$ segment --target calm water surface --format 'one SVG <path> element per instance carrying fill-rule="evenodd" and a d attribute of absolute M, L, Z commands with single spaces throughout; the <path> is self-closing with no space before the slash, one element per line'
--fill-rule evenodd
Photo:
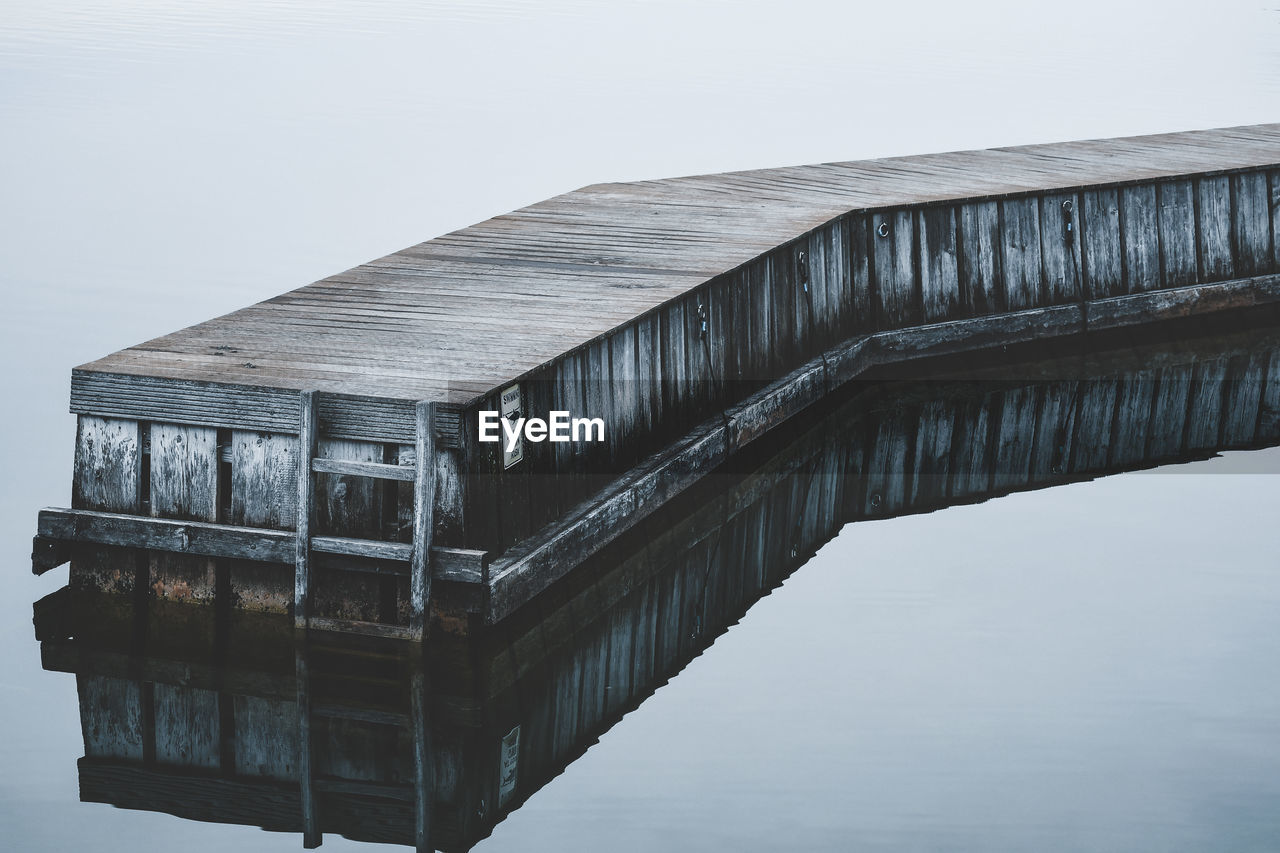
<path fill-rule="evenodd" d="M 1272 4 L 1074 4 L 1068 12 L 1012 3 L 858 9 L 854 5 L 718 3 L 289 4 L 15 3 L 0 9 L 0 278 L 4 291 L 5 399 L 0 595 L 0 832 L 13 849 L 294 850 L 299 838 L 78 803 L 75 762 L 83 753 L 74 678 L 40 672 L 29 603 L 62 583 L 65 569 L 36 580 L 26 570 L 37 507 L 67 504 L 73 420 L 65 411 L 71 366 L 551 194 L 593 182 L 972 147 L 1273 121 L 1280 117 L 1280 14 Z M 852 525 L 714 645 L 497 828 L 478 850 L 712 849 L 1115 850 L 1271 850 L 1280 847 L 1280 531 L 1280 452 L 1273 449 L 1030 493 L 926 515 Z M 368 848 L 328 836 L 325 848 Z"/>

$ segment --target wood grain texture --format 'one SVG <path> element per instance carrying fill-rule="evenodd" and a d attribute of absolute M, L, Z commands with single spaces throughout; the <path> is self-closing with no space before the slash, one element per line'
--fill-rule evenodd
<path fill-rule="evenodd" d="M 1225 386 L 1229 361 L 1226 357 L 1200 361 L 1195 367 L 1189 393 L 1185 447 L 1189 450 L 1200 450 L 1215 446 L 1219 443 L 1222 430 Z"/>
<path fill-rule="evenodd" d="M 1187 412 L 1193 365 L 1170 365 L 1159 371 L 1153 395 L 1151 422 L 1147 451 L 1152 459 L 1172 458 L 1183 451 Z"/>
<path fill-rule="evenodd" d="M 157 517 L 217 522 L 218 454 L 217 430 L 208 428 L 152 423 L 150 427 L 150 492 L 151 514 Z"/>
<path fill-rule="evenodd" d="M 233 430 L 231 443 L 232 465 L 231 524 L 279 529 L 293 529 L 296 525 L 298 488 L 298 436 Z"/>
<path fill-rule="evenodd" d="M 1270 194 L 1272 261 L 1275 269 L 1280 271 L 1280 170 L 1268 171 Z"/>
<path fill-rule="evenodd" d="M 1081 193 L 1081 210 L 1080 223 L 1083 251 L 1083 275 L 1086 298 L 1092 298 L 1119 295 L 1126 292 L 1124 281 L 1124 262 L 1120 218 L 1120 192 L 1114 188 L 1086 190 Z"/>
<path fill-rule="evenodd" d="M 960 317 L 962 302 L 958 266 L 957 229 L 955 208 L 937 206 L 924 208 L 918 213 L 918 244 L 919 248 L 924 322 L 932 322 Z"/>
<path fill-rule="evenodd" d="M 1201 281 L 1220 281 L 1234 276 L 1232 221 L 1231 178 L 1227 176 L 1200 177 L 1195 183 L 1197 219 L 1197 245 L 1199 261 L 1199 275 Z"/>
<path fill-rule="evenodd" d="M 958 218 L 959 250 L 958 271 L 966 314 L 970 316 L 991 314 L 1005 310 L 1004 284 L 1000 261 L 1000 229 L 999 208 L 996 202 L 988 201 L 960 205 Z"/>
<path fill-rule="evenodd" d="M 1040 198 L 1041 249 L 1043 265 L 1043 278 L 1042 293 L 1047 305 L 1058 305 L 1080 299 L 1082 274 L 1080 215 L 1080 197 L 1074 193 L 1048 193 Z"/>
<path fill-rule="evenodd" d="M 1179 287 L 1194 284 L 1198 281 L 1197 269 L 1198 265 L 1195 193 L 1192 180 L 1162 181 L 1157 184 L 1160 256 L 1162 288 Z"/>
<path fill-rule="evenodd" d="M 322 437 L 318 439 L 312 469 L 317 470 L 316 462 L 329 461 L 341 463 L 351 463 L 355 466 L 342 472 L 314 473 L 316 531 L 331 535 L 375 539 L 382 538 L 383 503 L 386 492 L 381 481 L 369 476 L 359 466 L 363 464 L 383 466 L 384 446 L 379 443 Z"/>
<path fill-rule="evenodd" d="M 915 241 L 913 215 L 908 209 L 874 214 L 870 218 L 871 227 L 873 291 L 875 295 L 877 326 L 883 328 L 894 328 L 919 322 L 921 314 L 917 278 L 915 272 Z"/>
<path fill-rule="evenodd" d="M 156 683 L 153 689 L 155 740 L 155 757 L 158 764 L 188 768 L 215 769 L 220 768 L 220 716 L 218 710 L 218 694 L 212 690 L 160 683 Z"/>
<path fill-rule="evenodd" d="M 293 466 L 295 503 L 295 554 L 294 620 L 296 628 L 305 629 L 312 610 L 311 590 L 312 584 L 312 569 L 311 550 L 317 517 L 315 476 L 312 470 L 312 461 L 315 456 L 319 439 L 319 429 L 316 391 L 304 391 L 299 396 L 299 435 L 294 447 L 295 457 Z M 299 670 L 299 684 L 303 681 L 304 672 Z M 304 784 L 309 786 L 309 770 Z M 310 746 L 306 745 L 303 750 L 309 752 Z M 233 479 L 235 473 L 233 456 Z"/>
<path fill-rule="evenodd" d="M 1275 271 L 1272 241 L 1268 180 L 1265 172 L 1232 175 L 1232 232 L 1234 241 L 1235 274 L 1243 276 L 1251 276 Z"/>
<path fill-rule="evenodd" d="M 1120 187 L 1120 224 L 1124 267 L 1125 291 L 1129 294 L 1158 289 L 1162 286 L 1161 271 L 1161 243 L 1162 233 L 1159 226 L 1159 203 L 1155 184 Z"/>
<path fill-rule="evenodd" d="M 217 430 L 203 427 L 190 427 L 168 424 L 150 424 L 150 513 L 152 517 L 210 522 L 217 522 L 219 505 L 218 482 L 219 452 Z M 213 560 L 182 555 L 154 553 L 149 555 L 150 571 L 150 589 L 157 599 L 206 604 L 213 604 L 216 599 L 216 566 Z"/>
<path fill-rule="evenodd" d="M 73 507 L 120 512 L 135 512 L 139 510 L 142 445 L 138 421 L 82 415 L 78 417 L 72 495 Z"/>
<path fill-rule="evenodd" d="M 216 388 L 233 385 L 285 398 L 307 386 L 356 398 L 395 400 L 400 408 L 397 436 L 328 428 L 331 437 L 405 442 L 411 401 L 429 399 L 465 403 L 710 281 L 851 212 L 1121 183 L 1139 183 L 1204 172 L 1275 166 L 1280 159 L 1280 130 L 1273 124 L 1222 130 L 816 165 L 585 187 L 409 248 L 265 302 L 84 365 L 82 374 L 155 379 L 226 401 Z M 231 419 L 255 414 L 252 406 L 220 414 L 213 424 L 285 432 L 286 424 Z M 130 396 L 124 388 L 90 400 L 77 395 L 74 406 L 100 406 L 99 415 Z M 1180 272 L 1181 255 L 1170 255 L 1166 268 Z"/>
<path fill-rule="evenodd" d="M 1023 310 L 1044 305 L 1039 205 L 1036 198 L 1017 198 L 1000 201 L 1001 242 L 1000 246 L 1007 310 Z"/>
<path fill-rule="evenodd" d="M 410 574 L 410 629 L 417 638 L 425 634 L 427 623 L 427 612 L 431 591 L 431 573 L 428 568 L 428 557 L 432 543 L 431 539 L 434 528 L 434 512 L 436 501 L 436 467 L 432 462 L 434 458 L 434 404 L 428 401 L 420 401 L 416 408 L 417 425 L 416 430 L 415 457 L 423 462 L 415 468 L 413 528 Z"/>

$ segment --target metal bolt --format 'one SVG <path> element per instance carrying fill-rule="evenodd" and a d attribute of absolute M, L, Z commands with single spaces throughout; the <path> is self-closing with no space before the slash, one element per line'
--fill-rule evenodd
<path fill-rule="evenodd" d="M 878 227 L 877 230 L 878 235 L 883 238 L 889 236 L 889 227 L 888 223 L 882 221 Z"/>

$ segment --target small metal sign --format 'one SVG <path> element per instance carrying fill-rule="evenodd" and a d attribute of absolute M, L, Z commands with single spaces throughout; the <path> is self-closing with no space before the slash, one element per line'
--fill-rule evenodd
<path fill-rule="evenodd" d="M 518 760 L 520 727 L 518 725 L 502 738 L 500 750 L 500 774 L 498 800 L 500 808 L 506 805 L 516 789 L 518 772 Z"/>
<path fill-rule="evenodd" d="M 517 424 L 522 416 L 522 405 L 520 388 L 518 384 L 509 387 L 501 392 L 501 418 L 513 427 Z M 516 438 L 513 448 L 507 449 L 508 442 L 504 440 L 503 445 L 504 451 L 503 455 L 504 469 L 509 469 L 523 460 L 523 433 Z"/>

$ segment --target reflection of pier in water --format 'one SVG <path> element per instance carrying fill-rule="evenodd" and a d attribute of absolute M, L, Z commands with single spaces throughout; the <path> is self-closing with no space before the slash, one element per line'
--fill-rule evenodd
<path fill-rule="evenodd" d="M 257 616 L 226 606 L 182 609 L 180 622 L 159 602 L 67 589 L 36 604 L 45 668 L 76 672 L 86 753 L 79 766 L 82 800 L 301 833 L 310 846 L 326 831 L 364 840 L 465 850 L 706 647 L 849 521 L 926 510 L 1108 473 L 1280 442 L 1280 332 L 1268 329 L 1176 348 L 1159 346 L 972 373 L 962 381 L 881 383 L 830 407 L 820 419 L 743 458 L 680 498 L 493 628 L 465 639 L 437 634 L 424 648 L 360 638 L 295 640 L 288 618 Z"/>

